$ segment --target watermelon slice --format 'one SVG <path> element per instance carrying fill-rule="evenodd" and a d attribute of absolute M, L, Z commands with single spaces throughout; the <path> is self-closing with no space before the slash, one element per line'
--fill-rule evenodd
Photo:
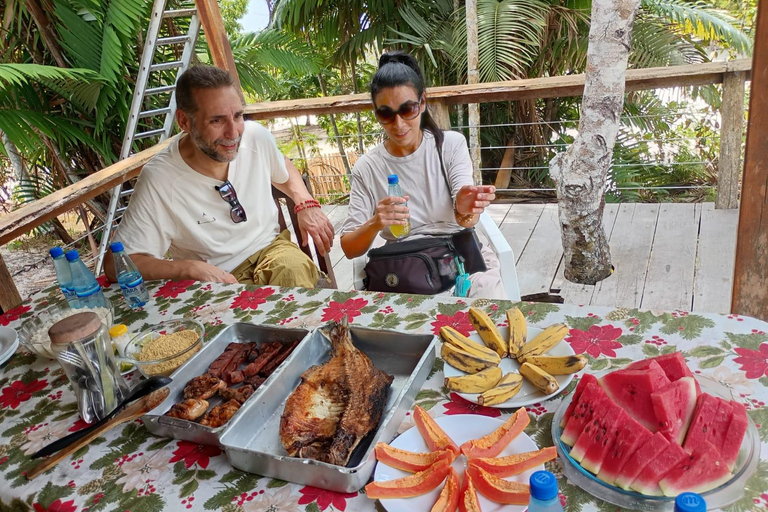
<path fill-rule="evenodd" d="M 720 449 L 721 457 L 728 467 L 732 472 L 738 456 L 742 442 L 748 426 L 748 418 L 745 406 L 741 402 L 733 401 L 731 403 L 733 410 L 730 424 L 728 428 L 722 448 Z"/>
<path fill-rule="evenodd" d="M 661 433 L 655 433 L 649 438 L 647 442 L 640 446 L 629 458 L 616 479 L 615 484 L 624 489 L 629 490 L 631 484 L 649 463 L 661 454 L 665 450 L 669 447 L 670 443 Z"/>
<path fill-rule="evenodd" d="M 658 482 L 681 461 L 689 456 L 681 446 L 672 441 L 667 448 L 661 454 L 648 464 L 632 483 L 630 487 L 634 490 L 645 495 L 662 496 L 663 494 L 659 486 Z"/>
<path fill-rule="evenodd" d="M 718 397 L 717 399 L 719 404 L 712 427 L 707 438 L 718 450 L 720 452 L 724 444 L 733 413 L 733 407 L 730 402 Z"/>
<path fill-rule="evenodd" d="M 560 424 L 560 427 L 564 429 L 574 409 L 578 403 L 581 394 L 588 384 L 593 383 L 598 384 L 597 378 L 590 374 L 585 373 L 579 380 L 578 384 L 574 390 L 572 399 L 565 412 Z"/>
<path fill-rule="evenodd" d="M 602 377 L 599 381 L 608 396 L 631 416 L 652 432 L 657 431 L 657 422 L 650 396 L 654 392 L 664 388 L 670 384 L 669 380 L 663 370 L 655 361 L 651 361 L 647 368 L 642 370 L 620 370 L 612 372 Z"/>
<path fill-rule="evenodd" d="M 694 492 L 700 494 L 718 487 L 730 479 L 731 474 L 726 464 L 720 459 L 720 453 L 713 444 L 705 440 L 697 446 L 693 453 L 681 461 L 658 482 L 661 489 L 665 496 L 673 497 L 683 492 Z"/>
<path fill-rule="evenodd" d="M 613 486 L 617 477 L 625 464 L 638 448 L 644 444 L 650 439 L 652 435 L 650 431 L 628 416 L 627 415 L 625 423 L 619 425 L 619 433 L 614 443 L 609 449 L 597 475 L 598 478 Z"/>
<path fill-rule="evenodd" d="M 625 423 L 630 419 L 626 412 L 618 407 L 613 407 L 604 415 L 604 422 L 607 427 L 605 428 L 594 437 L 594 442 L 589 445 L 581 463 L 582 467 L 596 475 L 598 474 L 605 458 L 616 439 L 620 431 L 620 425 Z"/>
<path fill-rule="evenodd" d="M 684 377 L 694 377 L 681 352 L 674 352 L 672 353 L 659 356 L 652 358 L 639 361 L 629 365 L 624 369 L 646 369 L 654 360 L 662 369 L 672 383 Z M 697 397 L 701 392 L 699 383 L 695 382 Z"/>
<path fill-rule="evenodd" d="M 709 438 L 709 434 L 713 427 L 716 415 L 719 405 L 718 399 L 706 393 L 702 393 L 698 398 L 691 423 L 682 446 L 688 453 L 692 453 L 701 443 Z"/>
<path fill-rule="evenodd" d="M 691 377 L 682 377 L 661 390 L 651 393 L 650 397 L 657 420 L 658 432 L 662 433 L 669 441 L 681 445 L 689 428 L 697 400 L 697 395 L 695 385 L 695 380 Z"/>
<path fill-rule="evenodd" d="M 589 383 L 582 393 L 580 397 L 578 405 L 574 408 L 573 412 L 561 436 L 561 440 L 565 443 L 571 446 L 575 444 L 585 425 L 591 418 L 594 411 L 602 411 L 612 403 L 601 387 L 597 384 L 593 383 Z"/>

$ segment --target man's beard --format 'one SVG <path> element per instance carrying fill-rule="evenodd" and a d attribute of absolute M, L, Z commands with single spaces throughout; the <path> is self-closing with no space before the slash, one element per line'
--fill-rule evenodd
<path fill-rule="evenodd" d="M 218 139 L 210 143 L 204 140 L 200 132 L 197 128 L 194 121 L 191 121 L 189 134 L 194 144 L 206 155 L 215 161 L 224 163 L 233 161 L 236 157 L 241 139 L 241 136 L 234 140 Z M 238 144 L 232 157 L 226 155 L 221 153 L 217 150 L 217 145 L 231 145 L 234 144 Z"/>

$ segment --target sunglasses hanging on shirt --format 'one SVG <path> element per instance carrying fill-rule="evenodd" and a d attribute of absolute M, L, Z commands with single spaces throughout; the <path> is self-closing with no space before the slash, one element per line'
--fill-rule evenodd
<path fill-rule="evenodd" d="M 243 206 L 238 200 L 236 191 L 234 187 L 228 179 L 222 185 L 213 187 L 218 191 L 220 196 L 224 201 L 228 202 L 231 207 L 230 214 L 231 219 L 234 223 L 238 223 L 247 221 L 247 216 Z"/>
<path fill-rule="evenodd" d="M 422 102 L 418 101 L 409 100 L 400 105 L 398 109 L 394 110 L 388 106 L 377 107 L 374 111 L 377 120 L 382 124 L 391 124 L 398 115 L 404 120 L 411 120 L 415 118 L 420 114 Z"/>

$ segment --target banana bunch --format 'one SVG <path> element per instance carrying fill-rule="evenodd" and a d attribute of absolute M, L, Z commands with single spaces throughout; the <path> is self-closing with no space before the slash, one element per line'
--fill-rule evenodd
<path fill-rule="evenodd" d="M 588 360 L 585 355 L 551 356 L 545 354 L 563 340 L 570 328 L 563 324 L 553 324 L 528 341 L 528 328 L 525 316 L 518 308 L 512 308 L 506 312 L 509 328 L 509 338 L 505 339 L 500 333 L 492 319 L 482 309 L 470 308 L 468 317 L 485 345 L 474 342 L 451 327 L 443 326 L 439 333 L 444 342 L 440 354 L 447 363 L 469 375 L 446 378 L 444 384 L 448 389 L 463 393 L 479 393 L 478 403 L 482 405 L 493 405 L 505 402 L 520 391 L 524 378 L 548 396 L 560 388 L 554 376 L 576 373 L 587 365 Z M 499 365 L 503 357 L 510 357 L 520 364 L 519 373 L 511 372 L 503 375 Z"/>

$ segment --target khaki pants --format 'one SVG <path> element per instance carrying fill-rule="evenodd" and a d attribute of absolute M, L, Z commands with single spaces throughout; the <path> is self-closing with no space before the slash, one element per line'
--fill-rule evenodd
<path fill-rule="evenodd" d="M 266 247 L 252 255 L 231 272 L 241 284 L 249 284 L 312 288 L 318 283 L 319 272 L 312 260 L 295 244 L 291 240 L 290 231 L 284 230 Z"/>

